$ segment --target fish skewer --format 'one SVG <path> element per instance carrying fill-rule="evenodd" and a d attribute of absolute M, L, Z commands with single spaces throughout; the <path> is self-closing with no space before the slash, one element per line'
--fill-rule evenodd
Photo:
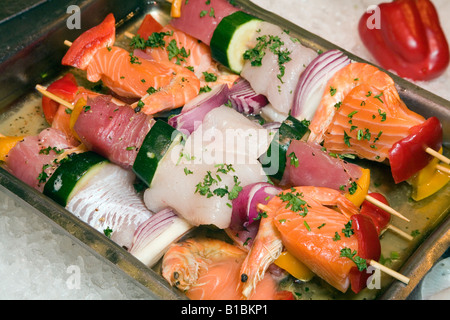
<path fill-rule="evenodd" d="M 386 205 L 372 197 L 368 195 L 366 195 L 366 200 L 386 211 L 404 220 L 409 222 L 410 220 L 392 208 Z M 40 85 L 36 85 L 36 89 L 42 94 L 69 108 L 73 109 L 73 105 L 66 101 L 51 93 L 46 90 L 46 88 Z M 411 240 L 410 236 L 404 233 L 397 231 L 401 231 L 400 229 L 393 227 L 394 228 L 389 228 L 393 231 L 398 233 L 404 237 L 410 240 Z"/>
<path fill-rule="evenodd" d="M 367 263 L 373 267 L 378 269 L 398 280 L 404 283 L 404 284 L 408 284 L 411 280 L 409 278 L 383 265 L 376 261 L 372 260 L 368 260 Z M 272 209 L 267 206 L 262 204 L 258 204 L 258 209 L 265 212 L 270 212 Z"/>

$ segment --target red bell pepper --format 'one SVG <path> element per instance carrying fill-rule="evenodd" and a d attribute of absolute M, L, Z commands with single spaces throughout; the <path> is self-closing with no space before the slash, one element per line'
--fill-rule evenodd
<path fill-rule="evenodd" d="M 71 103 L 74 102 L 75 97 L 78 91 L 78 86 L 75 78 L 73 74 L 68 73 L 61 78 L 57 80 L 48 86 L 47 91 L 54 94 L 62 99 Z M 47 122 L 51 125 L 56 114 L 60 104 L 56 102 L 45 96 L 42 96 L 42 106 L 44 115 Z"/>
<path fill-rule="evenodd" d="M 389 161 L 392 175 L 396 184 L 408 179 L 421 170 L 426 167 L 433 157 L 424 150 L 428 147 L 438 152 L 442 146 L 443 133 L 440 121 L 435 117 L 431 117 L 421 124 L 413 127 L 409 131 L 410 135 L 394 144 L 389 151 Z"/>
<path fill-rule="evenodd" d="M 113 46 L 115 41 L 115 17 L 110 13 L 100 24 L 84 32 L 74 41 L 62 60 L 62 64 L 75 67 L 82 70 L 85 70 L 92 58 L 98 50 L 98 49 Z"/>
<path fill-rule="evenodd" d="M 372 218 L 366 215 L 356 214 L 351 216 L 352 227 L 358 240 L 358 256 L 364 259 L 378 261 L 381 255 L 381 245 L 379 240 L 378 233 Z M 366 271 L 368 270 L 359 271 L 357 267 L 352 267 L 349 274 L 351 288 L 353 292 L 358 293 L 364 288 L 366 287 L 367 279 L 372 275 Z"/>
<path fill-rule="evenodd" d="M 141 37 L 146 40 L 155 32 L 160 32 L 163 27 L 162 26 L 159 22 L 154 19 L 152 15 L 148 14 L 144 17 L 144 19 L 139 28 L 137 32 L 137 34 Z"/>
<path fill-rule="evenodd" d="M 378 235 L 386 228 L 389 223 L 391 219 L 391 214 L 368 201 L 364 200 L 360 210 L 360 214 L 370 217 L 374 223 L 377 230 Z M 372 197 L 381 202 L 389 206 L 389 204 L 387 200 L 382 194 L 378 193 L 369 193 L 368 195 L 372 196 Z"/>
<path fill-rule="evenodd" d="M 386 69 L 395 71 L 399 76 L 416 80 L 429 80 L 440 76 L 448 66 L 450 58 L 448 42 L 440 24 L 436 9 L 430 0 L 394 0 L 393 2 L 379 4 L 378 9 L 380 14 L 378 23 L 371 23 L 376 21 L 377 16 L 372 17 L 373 13 L 367 12 L 360 19 L 358 28 L 361 40 L 381 66 Z"/>

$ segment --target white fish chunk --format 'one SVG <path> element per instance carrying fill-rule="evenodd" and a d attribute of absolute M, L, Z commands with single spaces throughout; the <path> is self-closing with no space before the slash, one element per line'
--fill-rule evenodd
<path fill-rule="evenodd" d="M 108 163 L 82 188 L 73 196 L 65 208 L 83 221 L 102 233 L 108 228 L 112 230 L 111 239 L 122 247 L 131 248 L 134 233 L 138 226 L 152 216 L 153 214 L 145 205 L 142 199 L 134 189 L 135 176 L 133 172 L 124 169 L 114 164 Z"/>
<path fill-rule="evenodd" d="M 228 227 L 231 220 L 233 191 L 252 183 L 268 181 L 267 177 L 258 158 L 261 154 L 267 150 L 273 136 L 270 132 L 231 108 L 221 106 L 208 113 L 201 124 L 188 138 L 184 147 L 180 145 L 163 158 L 153 179 L 151 187 L 145 191 L 144 200 L 149 209 L 156 212 L 168 207 L 172 208 L 192 225 L 214 225 L 223 229 Z"/>
<path fill-rule="evenodd" d="M 317 57 L 317 52 L 304 46 L 299 42 L 278 26 L 267 22 L 262 22 L 260 30 L 255 34 L 254 44 L 258 43 L 257 37 L 265 37 L 267 39 L 276 37 L 280 41 L 272 42 L 282 44 L 276 50 L 272 49 L 270 45 L 263 50 L 265 54 L 261 62 L 261 66 L 252 66 L 250 61 L 247 60 L 244 65 L 241 76 L 246 79 L 257 93 L 265 95 L 274 109 L 279 112 L 287 116 L 292 106 L 296 86 L 301 74 L 313 59 Z M 280 64 L 284 69 L 284 76 L 281 72 L 277 51 L 280 52 L 286 52 L 291 61 Z"/>

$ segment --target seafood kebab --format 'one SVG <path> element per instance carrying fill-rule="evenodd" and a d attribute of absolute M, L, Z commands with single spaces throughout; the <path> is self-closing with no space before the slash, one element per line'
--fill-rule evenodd
<path fill-rule="evenodd" d="M 341 292 L 359 292 L 366 287 L 369 277 L 368 266 L 379 268 L 407 284 L 409 279 L 378 263 L 381 254 L 380 235 L 388 229 L 409 238 L 391 222 L 391 214 L 409 220 L 391 208 L 383 194 L 370 192 L 370 171 L 348 160 L 354 157 L 389 165 L 395 184 L 406 181 L 412 186 L 414 200 L 419 201 L 437 192 L 448 183 L 450 166 L 442 155 L 442 126 L 436 117 L 426 119 L 407 108 L 388 75 L 372 65 L 352 61 L 337 49 L 320 53 L 304 46 L 287 31 L 244 12 L 225 1 L 173 1 L 171 22 L 164 27 L 150 15 L 146 16 L 126 49 L 116 44 L 115 18 L 110 13 L 102 23 L 88 30 L 72 42 L 61 64 L 75 68 L 91 82 L 101 82 L 103 89 L 99 92 L 80 86 L 71 71 L 45 88 L 36 86 L 43 93 L 42 108 L 49 127 L 35 136 L 1 137 L 3 167 L 32 187 L 42 192 L 126 249 L 149 267 L 161 261 L 161 275 L 192 299 L 294 299 L 292 292 L 279 290 L 274 272 L 285 272 L 305 282 L 316 275 Z M 203 237 L 183 237 L 198 226 L 208 226 L 225 231 L 228 241 Z"/>

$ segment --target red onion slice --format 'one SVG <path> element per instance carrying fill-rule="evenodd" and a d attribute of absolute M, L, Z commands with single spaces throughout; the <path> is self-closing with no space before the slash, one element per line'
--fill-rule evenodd
<path fill-rule="evenodd" d="M 129 252 L 148 266 L 151 267 L 161 258 L 166 251 L 169 245 L 177 240 L 193 227 L 183 219 L 178 216 L 172 209 L 168 208 L 161 211 L 155 214 L 139 226 L 135 232 L 132 245 Z"/>
<path fill-rule="evenodd" d="M 181 113 L 169 119 L 168 123 L 178 130 L 186 134 L 192 133 L 201 123 L 208 112 L 228 102 L 229 89 L 227 84 L 221 84 L 213 87 L 211 91 L 199 95 L 184 106 Z"/>
<path fill-rule="evenodd" d="M 238 230 L 249 227 L 255 220 L 258 216 L 258 210 L 257 208 L 258 204 L 267 204 L 270 199 L 281 191 L 281 189 L 267 182 L 263 182 L 259 183 L 254 183 L 246 186 L 242 189 L 237 198 L 233 200 L 232 205 L 233 206 L 230 229 L 234 230 Z"/>
<path fill-rule="evenodd" d="M 345 54 L 340 51 L 335 49 L 323 53 L 312 61 L 301 75 L 294 94 L 294 100 L 291 112 L 291 115 L 299 119 L 311 120 L 315 113 L 320 102 L 327 83 L 332 76 L 339 70 L 351 62 L 351 61 Z"/>
<path fill-rule="evenodd" d="M 233 108 L 239 112 L 250 115 L 255 115 L 260 113 L 261 109 L 269 103 L 267 98 L 261 94 L 257 94 L 252 88 L 250 84 L 247 80 L 241 78 L 230 88 L 229 99 Z"/>

